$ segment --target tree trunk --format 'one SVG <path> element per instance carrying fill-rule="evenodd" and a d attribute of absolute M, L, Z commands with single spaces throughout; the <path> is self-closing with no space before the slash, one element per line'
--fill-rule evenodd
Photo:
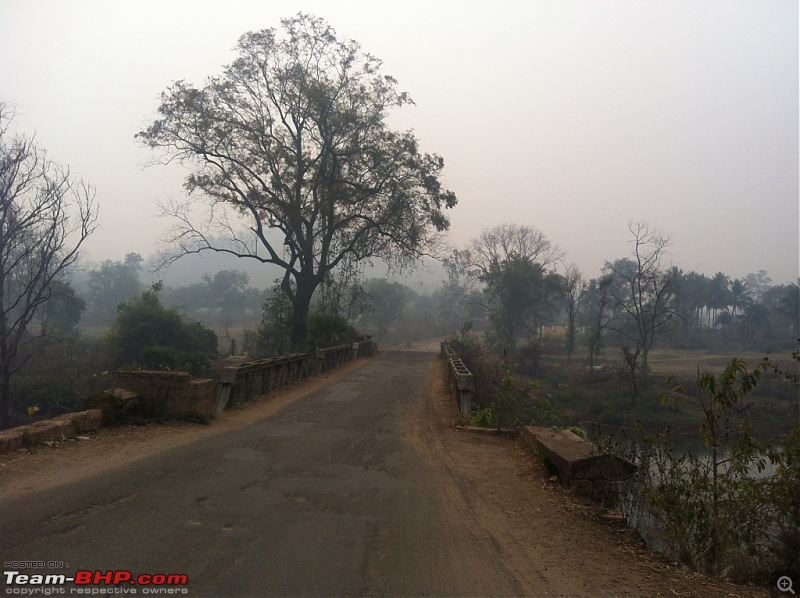
<path fill-rule="evenodd" d="M 291 337 L 291 349 L 293 352 L 306 350 L 308 332 L 308 317 L 310 309 L 310 305 L 314 290 L 313 286 L 306 284 L 298 284 L 297 290 L 292 298 L 293 312 L 292 316 Z"/>
<path fill-rule="evenodd" d="M 11 399 L 10 380 L 11 376 L 6 367 L 0 367 L 0 429 L 8 429 L 11 425 Z"/>
<path fill-rule="evenodd" d="M 293 308 L 291 332 L 291 338 L 290 340 L 292 352 L 304 350 L 306 344 L 308 331 L 308 318 L 310 299 L 305 301 L 298 298 L 294 303 Z"/>
<path fill-rule="evenodd" d="M 649 377 L 649 367 L 648 358 L 649 350 L 646 346 L 642 348 L 641 355 L 641 364 L 640 369 L 643 379 L 647 380 Z"/>
<path fill-rule="evenodd" d="M 11 427 L 11 399 L 10 382 L 11 374 L 9 370 L 9 352 L 5 312 L 0 315 L 0 429 L 5 429 Z M 4 285 L 0 284 L 0 294 Z"/>
<path fill-rule="evenodd" d="M 640 354 L 640 349 L 638 348 L 632 352 L 628 347 L 623 345 L 621 348 L 626 365 L 627 365 L 630 377 L 631 387 L 631 396 L 634 404 L 635 404 L 639 391 L 637 383 L 637 377 L 638 361 Z"/>

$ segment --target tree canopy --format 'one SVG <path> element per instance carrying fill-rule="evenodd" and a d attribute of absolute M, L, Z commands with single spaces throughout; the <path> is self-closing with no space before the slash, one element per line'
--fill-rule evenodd
<path fill-rule="evenodd" d="M 487 306 L 490 312 L 489 319 L 497 336 L 497 341 L 508 350 L 513 351 L 521 334 L 536 335 L 546 316 L 554 310 L 556 299 L 561 291 L 561 278 L 553 272 L 549 272 L 526 256 L 518 256 L 512 254 L 509 258 L 494 264 L 488 272 L 480 277 L 485 286 L 485 291 L 490 300 Z"/>
<path fill-rule="evenodd" d="M 438 155 L 421 153 L 414 133 L 393 131 L 385 122 L 389 110 L 412 103 L 408 95 L 397 90 L 397 80 L 381 73 L 381 61 L 362 51 L 357 41 L 338 39 L 334 30 L 323 19 L 301 14 L 282 21 L 282 35 L 273 28 L 244 34 L 237 45 L 238 56 L 219 76 L 211 77 L 201 89 L 180 80 L 162 93 L 157 120 L 136 136 L 146 145 L 163 151 L 163 161 L 178 159 L 192 169 L 184 184 L 187 192 L 207 199 L 212 210 L 198 219 L 190 201 L 170 204 L 165 210 L 177 219 L 172 240 L 179 248 L 178 256 L 207 250 L 221 251 L 277 265 L 285 270 L 280 286 L 293 305 L 292 344 L 298 346 L 305 342 L 309 304 L 314 291 L 330 270 L 346 259 L 379 258 L 391 263 L 405 263 L 433 250 L 439 234 L 450 226 L 443 210 L 457 205 L 456 196 L 442 186 L 439 177 L 445 162 Z M 208 232 L 227 231 L 228 245 L 213 244 Z M 279 237 L 267 233 L 277 228 Z"/>
<path fill-rule="evenodd" d="M 465 254 L 466 259 L 477 275 L 487 275 L 491 270 L 499 267 L 502 263 L 511 259 L 520 258 L 539 265 L 546 270 L 552 269 L 563 256 L 563 251 L 540 231 L 533 227 L 514 223 L 505 223 L 489 229 L 482 230 L 478 237 L 472 240 Z"/>

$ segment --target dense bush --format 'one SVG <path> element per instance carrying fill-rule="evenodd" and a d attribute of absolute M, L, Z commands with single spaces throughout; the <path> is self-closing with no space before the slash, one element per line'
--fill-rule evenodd
<path fill-rule="evenodd" d="M 215 333 L 198 322 L 186 320 L 176 310 L 164 308 L 158 297 L 159 285 L 155 286 L 137 297 L 119 305 L 116 319 L 113 321 L 109 338 L 119 364 L 127 364 L 156 369 L 185 369 L 193 373 L 200 373 L 206 369 L 210 360 L 217 355 L 218 340 Z"/>
<path fill-rule="evenodd" d="M 308 322 L 308 346 L 318 348 L 329 347 L 350 344 L 360 336 L 342 315 L 335 314 L 314 312 L 309 315 Z"/>

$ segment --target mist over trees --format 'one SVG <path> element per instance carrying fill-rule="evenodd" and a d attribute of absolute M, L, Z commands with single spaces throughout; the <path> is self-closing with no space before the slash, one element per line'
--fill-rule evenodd
<path fill-rule="evenodd" d="M 607 261 L 599 277 L 588 279 L 573 265 L 563 264 L 564 252 L 541 232 L 520 224 L 506 224 L 484 231 L 463 249 L 454 249 L 444 263 L 447 277 L 438 296 L 440 320 L 453 334 L 465 326 L 483 332 L 488 345 L 511 361 L 520 361 L 534 372 L 544 344 L 562 338 L 567 364 L 580 344 L 586 348 L 586 362 L 592 372 L 599 355 L 616 353 L 629 378 L 632 397 L 639 395 L 641 383 L 646 384 L 650 373 L 649 356 L 653 347 L 747 349 L 767 352 L 790 348 L 800 333 L 800 293 L 796 284 L 772 285 L 765 270 L 737 279 L 720 272 L 712 276 L 684 271 L 667 261 L 670 238 L 644 221 L 630 221 L 631 255 Z"/>
<path fill-rule="evenodd" d="M 481 269 L 467 249 L 455 250 L 443 262 L 445 276 L 438 289 L 422 293 L 408 283 L 369 275 L 364 267 L 333 271 L 311 301 L 308 349 L 326 342 L 348 342 L 357 335 L 370 334 L 385 346 L 450 335 L 466 327 L 485 335 L 487 342 L 501 353 L 505 349 L 509 363 L 519 362 L 524 370 L 535 372 L 542 355 L 561 343 L 564 362 L 587 367 L 592 373 L 600 357 L 605 365 L 617 361 L 638 393 L 645 378 L 641 347 L 634 370 L 626 360 L 625 347 L 634 356 L 640 341 L 636 314 L 653 315 L 664 305 L 672 316 L 667 323 L 646 333 L 653 346 L 738 351 L 749 349 L 773 353 L 790 347 L 799 330 L 800 295 L 796 284 L 773 285 L 765 271 L 738 278 L 684 271 L 663 259 L 653 271 L 646 269 L 652 246 L 642 243 L 640 253 L 607 261 L 602 275 L 589 279 L 573 265 L 565 266 L 562 260 L 550 262 L 546 268 L 503 248 Z M 201 274 L 193 269 L 195 281 L 147 291 L 144 281 L 158 275 L 146 268 L 147 259 L 130 252 L 123 260 L 74 265 L 69 277 L 60 281 L 34 321 L 61 338 L 73 338 L 71 346 L 55 345 L 36 355 L 36 373 L 25 373 L 13 391 L 24 404 L 41 404 L 44 391 L 60 409 L 79 404 L 76 397 L 93 389 L 91 371 L 128 365 L 200 369 L 216 352 L 264 357 L 291 353 L 292 305 L 276 281 L 272 286 L 251 285 L 249 274 L 241 270 L 225 269 Z M 157 335 L 141 343 L 119 333 L 121 323 L 129 328 L 135 320 L 142 329 L 171 331 L 172 343 Z M 193 323 L 195 334 L 179 332 L 178 322 Z M 645 279 L 648 272 L 661 275 L 652 287 Z M 51 364 L 68 374 L 46 374 Z M 215 333 L 214 351 L 209 350 L 211 334 Z M 180 339 L 193 339 L 194 350 Z M 128 344 L 131 351 L 120 351 L 121 344 Z M 536 234 L 538 241 L 548 241 L 542 233 Z M 660 235 L 647 224 L 645 230 Z M 758 285 L 755 293 L 747 281 Z M 635 291 L 638 303 L 631 303 Z"/>
<path fill-rule="evenodd" d="M 156 284 L 148 290 L 133 298 L 118 305 L 117 314 L 111 325 L 109 341 L 118 363 L 133 365 L 149 369 L 184 369 L 196 374 L 207 370 L 211 359 L 217 356 L 218 340 L 214 332 L 199 322 L 191 320 L 179 314 L 177 310 L 164 307 L 159 298 L 160 284 Z"/>
<path fill-rule="evenodd" d="M 665 255 L 670 243 L 668 238 L 642 221 L 629 223 L 633 244 L 632 257 L 618 260 L 605 266 L 604 271 L 614 282 L 611 287 L 611 300 L 618 315 L 609 323 L 619 335 L 621 351 L 630 375 L 633 397 L 638 394 L 637 379 L 639 374 L 646 379 L 649 374 L 649 351 L 679 312 L 679 304 L 677 294 L 677 271 L 666 266 L 664 262 Z"/>
<path fill-rule="evenodd" d="M 107 326 L 116 315 L 118 305 L 141 292 L 144 288 L 141 276 L 144 259 L 137 253 L 128 253 L 123 261 L 105 260 L 87 270 L 84 276 L 75 279 L 82 289 L 87 308 L 85 318 L 86 324 L 101 326 Z"/>

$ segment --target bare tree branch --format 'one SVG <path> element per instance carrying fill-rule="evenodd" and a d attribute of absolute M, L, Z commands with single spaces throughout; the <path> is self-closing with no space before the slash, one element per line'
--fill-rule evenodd
<path fill-rule="evenodd" d="M 77 259 L 81 245 L 96 227 L 97 209 L 94 189 L 82 181 L 76 181 L 68 170 L 47 159 L 45 152 L 37 147 L 33 139 L 18 135 L 11 136 L 11 121 L 14 114 L 0 102 L 0 295 L 2 302 L 0 313 L 0 417 L 3 427 L 10 425 L 11 409 L 10 381 L 13 374 L 23 367 L 29 356 L 26 351 L 31 339 L 45 332 L 31 328 L 33 319 L 52 295 L 54 286 L 60 281 Z"/>

